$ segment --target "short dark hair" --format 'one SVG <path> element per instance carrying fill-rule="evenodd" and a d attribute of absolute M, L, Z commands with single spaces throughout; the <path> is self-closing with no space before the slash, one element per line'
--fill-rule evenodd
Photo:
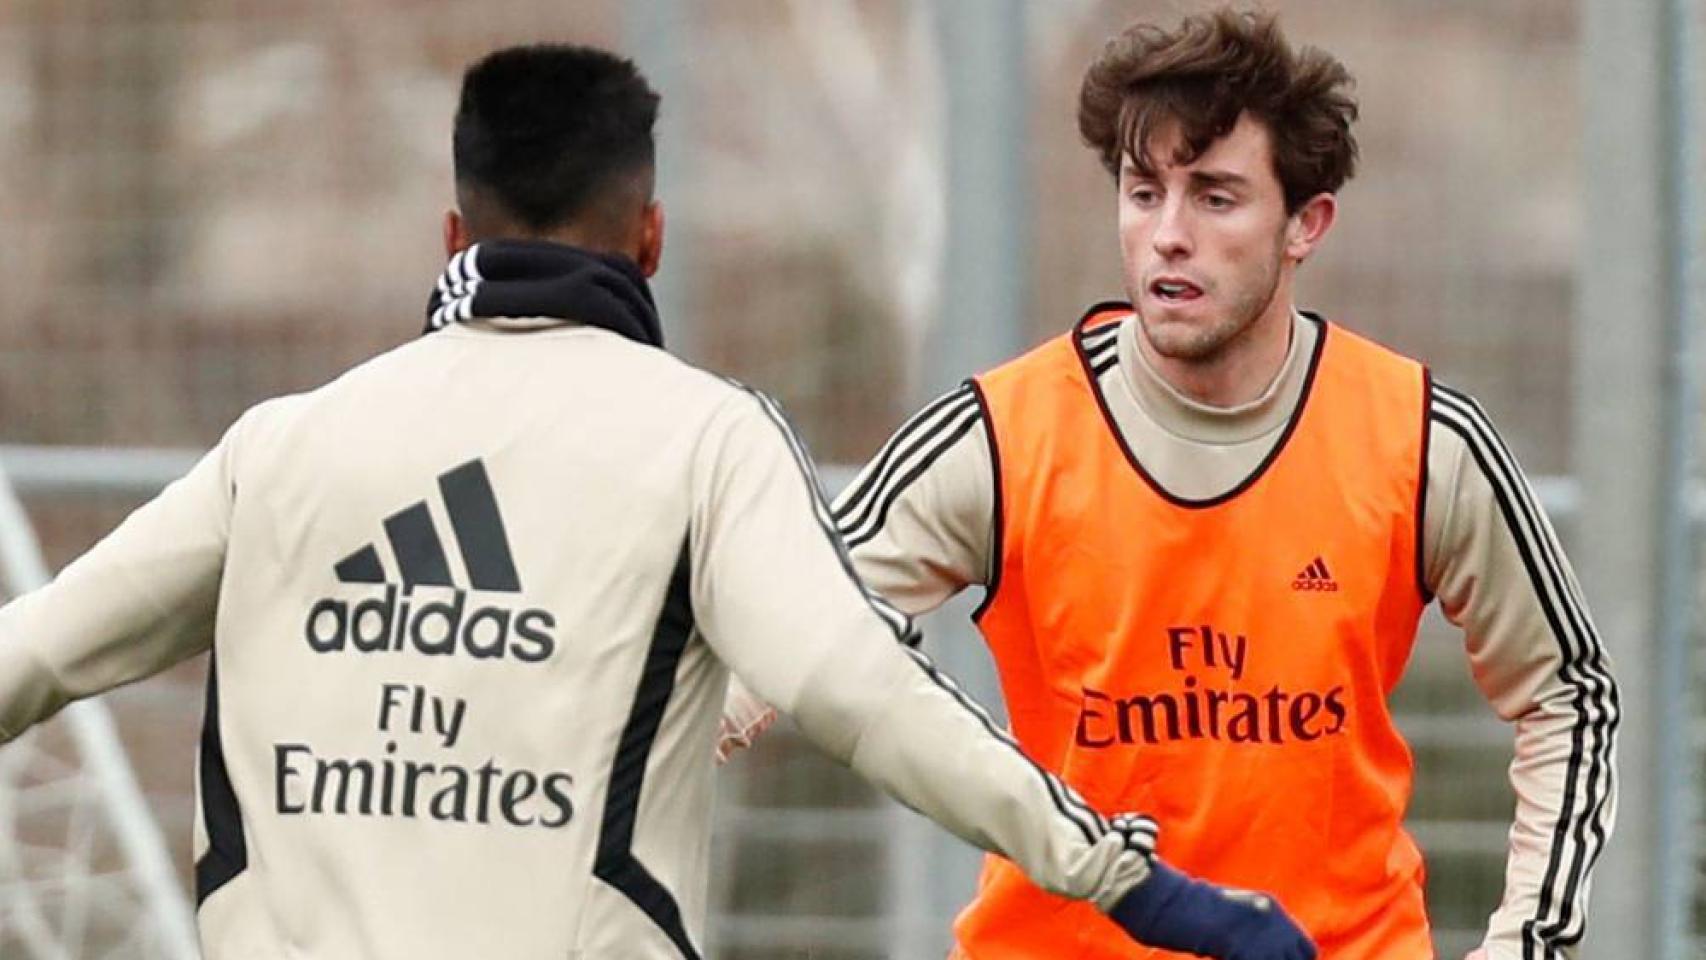
<path fill-rule="evenodd" d="M 653 132 L 660 98 L 632 62 L 596 48 L 564 44 L 544 44 L 508 48 L 493 52 L 465 71 L 454 127 L 452 152 L 458 188 L 473 187 L 498 205 L 499 212 L 526 228 L 544 231 L 573 221 L 624 176 L 650 171 L 655 163 Z"/>
<path fill-rule="evenodd" d="M 1354 80 L 1341 62 L 1317 48 L 1291 49 L 1272 15 L 1223 9 L 1186 19 L 1173 31 L 1139 23 L 1113 38 L 1086 73 L 1080 93 L 1079 128 L 1085 142 L 1097 151 L 1104 166 L 1117 177 L 1123 157 L 1130 156 L 1141 172 L 1155 171 L 1148 144 L 1158 129 L 1176 124 L 1183 144 L 1175 163 L 1189 163 L 1232 130 L 1243 113 L 1262 123 L 1270 134 L 1275 172 L 1283 188 L 1288 212 L 1294 212 L 1316 193 L 1335 193 L 1354 172 L 1358 149 L 1350 127 L 1358 115 L 1357 104 L 1348 91 Z"/>

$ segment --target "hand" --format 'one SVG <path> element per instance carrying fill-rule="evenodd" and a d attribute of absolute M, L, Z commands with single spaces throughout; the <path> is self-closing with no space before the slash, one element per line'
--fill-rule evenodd
<path fill-rule="evenodd" d="M 777 712 L 767 703 L 748 690 L 738 677 L 731 677 L 722 715 L 715 751 L 716 762 L 723 765 L 737 751 L 751 746 L 755 739 L 771 726 L 777 718 Z"/>
<path fill-rule="evenodd" d="M 1219 960 L 1316 960 L 1316 947 L 1274 899 L 1263 894 L 1227 889 L 1193 879 L 1158 860 L 1151 861 L 1151 875 L 1126 894 L 1111 910 L 1108 915 L 1139 943 L 1175 951 L 1199 954 Z"/>

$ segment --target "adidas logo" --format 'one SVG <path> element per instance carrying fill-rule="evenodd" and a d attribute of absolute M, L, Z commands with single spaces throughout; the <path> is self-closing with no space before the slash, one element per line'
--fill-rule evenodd
<path fill-rule="evenodd" d="M 1292 590 L 1299 591 L 1337 592 L 1339 588 L 1321 557 L 1317 557 L 1299 573 L 1292 583 Z"/>
<path fill-rule="evenodd" d="M 412 650 L 425 655 L 465 654 L 477 659 L 502 659 L 510 655 L 523 662 L 542 662 L 555 651 L 555 618 L 546 610 L 495 605 L 468 607 L 469 590 L 455 583 L 444 544 L 425 499 L 386 517 L 382 523 L 400 583 L 391 581 L 376 543 L 368 543 L 337 562 L 332 569 L 340 583 L 384 585 L 384 594 L 355 602 L 331 596 L 318 600 L 309 611 L 304 629 L 307 644 L 318 653 L 331 653 L 351 649 L 364 653 Z M 482 461 L 475 458 L 438 476 L 438 487 L 472 591 L 519 594 L 522 589 L 495 494 Z"/>
<path fill-rule="evenodd" d="M 521 592 L 495 496 L 481 459 L 473 459 L 441 475 L 437 481 L 473 588 L 491 591 Z M 383 520 L 383 525 L 405 585 L 453 586 L 447 557 L 424 499 Z M 336 563 L 334 570 L 339 580 L 346 583 L 386 583 L 384 568 L 374 544 L 370 543 Z"/>

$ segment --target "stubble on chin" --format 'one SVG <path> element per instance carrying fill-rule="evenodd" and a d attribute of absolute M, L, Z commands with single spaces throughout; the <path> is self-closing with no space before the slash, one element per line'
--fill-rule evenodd
<path fill-rule="evenodd" d="M 1163 316 L 1147 317 L 1141 308 L 1136 310 L 1143 334 L 1156 354 L 1171 361 L 1198 364 L 1212 362 L 1221 356 L 1249 332 L 1270 306 L 1279 289 L 1279 274 L 1276 270 L 1243 295 L 1236 298 L 1230 310 L 1217 317 L 1199 317 L 1193 320 L 1167 318 Z M 1140 299 L 1134 296 L 1132 302 L 1139 303 Z"/>
<path fill-rule="evenodd" d="M 1165 359 L 1179 362 L 1196 363 L 1212 359 L 1223 351 L 1249 324 L 1248 318 L 1224 318 L 1197 324 L 1176 320 L 1153 320 L 1139 316 L 1143 332 L 1154 352 Z"/>

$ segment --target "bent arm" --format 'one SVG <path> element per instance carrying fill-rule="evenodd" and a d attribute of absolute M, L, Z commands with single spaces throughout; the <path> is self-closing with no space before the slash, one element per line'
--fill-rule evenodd
<path fill-rule="evenodd" d="M 1496 712 L 1516 726 L 1515 756 L 1509 774 L 1518 801 L 1510 836 L 1504 897 L 1490 920 L 1485 947 L 1489 960 L 1510 960 L 1529 955 L 1573 957 L 1585 926 L 1589 880 L 1613 824 L 1616 794 L 1614 751 L 1619 708 L 1611 666 L 1568 562 L 1525 477 L 1480 407 L 1466 396 L 1439 385 L 1432 408 L 1425 562 L 1428 580 L 1449 620 L 1463 627 L 1474 679 Z"/>

